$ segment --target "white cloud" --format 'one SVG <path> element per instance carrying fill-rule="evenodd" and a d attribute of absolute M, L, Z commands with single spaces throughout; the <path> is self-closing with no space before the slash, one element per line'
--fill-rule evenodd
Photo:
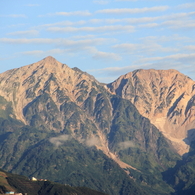
<path fill-rule="evenodd" d="M 89 71 L 92 75 L 94 72 L 99 74 L 100 75 L 106 74 L 107 78 L 108 79 L 104 79 L 105 81 L 105 82 L 109 80 L 113 81 L 114 76 L 116 79 L 116 75 L 118 78 L 119 76 L 124 74 L 133 70 L 141 68 L 140 67 L 140 65 L 131 65 L 131 66 L 115 67 L 110 67 L 99 69 L 88 70 L 88 73 Z M 112 79 L 109 79 L 109 77 L 112 77 Z"/>
<path fill-rule="evenodd" d="M 87 22 L 83 20 L 79 20 L 81 21 L 74 21 L 76 22 L 68 21 L 64 21 L 53 23 L 51 23 L 39 25 L 35 27 L 34 28 L 38 29 L 47 27 L 58 26 L 66 26 L 79 25 L 83 25 Z"/>
<path fill-rule="evenodd" d="M 178 34 L 173 34 L 170 36 L 149 36 L 138 39 L 145 42 L 148 41 L 153 41 L 164 42 L 162 43 L 166 42 L 175 41 L 182 43 L 180 42 L 190 42 L 194 41 L 194 40 L 190 38 L 185 36 L 181 36 Z"/>
<path fill-rule="evenodd" d="M 56 41 L 55 39 L 39 38 L 30 39 L 24 38 L 20 39 L 4 38 L 0 38 L 0 42 L 4 43 L 13 44 L 48 44 L 55 43 Z"/>
<path fill-rule="evenodd" d="M 114 0 L 116 1 L 120 1 L 118 2 L 125 1 L 130 2 L 134 2 L 139 1 L 137 0 Z M 162 0 L 138 0 L 140 1 L 160 1 Z"/>
<path fill-rule="evenodd" d="M 186 74 L 187 71 L 189 76 L 194 77 L 193 71 L 195 71 L 194 66 L 195 68 L 195 53 L 187 54 L 178 53 L 178 54 L 163 56 L 165 57 L 152 57 L 148 58 L 142 57 L 134 62 L 133 61 L 132 65 L 120 67 L 109 67 L 100 69 L 88 70 L 91 74 L 95 73 L 105 77 L 98 78 L 100 82 L 104 82 L 107 83 L 111 82 L 120 76 L 137 69 L 175 69 L 180 71 Z"/>
<path fill-rule="evenodd" d="M 26 4 L 25 6 L 32 7 L 36 7 L 41 5 L 38 4 Z"/>
<path fill-rule="evenodd" d="M 160 25 L 157 23 L 149 23 L 147 24 L 143 24 L 137 26 L 140 28 L 151 28 L 158 27 Z"/>
<path fill-rule="evenodd" d="M 39 56 L 48 56 L 52 55 L 57 54 L 67 53 L 69 51 L 65 49 L 53 49 L 51 50 L 46 51 L 40 50 L 27 51 L 21 52 L 16 53 L 19 54 L 26 55 Z"/>
<path fill-rule="evenodd" d="M 96 60 L 111 61 L 117 61 L 121 60 L 121 56 L 120 55 L 116 53 L 108 52 L 99 51 L 97 48 L 89 46 L 90 47 L 85 47 L 84 49 L 86 50 L 88 54 L 92 54 L 92 58 Z"/>
<path fill-rule="evenodd" d="M 161 16 L 157 17 L 153 17 L 136 19 L 131 20 L 133 19 L 126 20 L 126 22 L 133 22 L 137 20 L 136 24 L 137 23 L 139 23 L 150 22 L 146 24 L 141 24 L 137 25 L 137 27 L 144 28 L 149 28 L 160 27 L 174 29 L 174 30 L 181 29 L 191 29 L 195 27 L 195 21 L 192 16 L 194 16 L 195 14 L 195 12 L 191 12 L 189 13 L 179 13 L 168 15 Z M 162 20 L 160 21 L 155 23 L 152 21 L 158 21 L 156 20 Z M 123 21 L 125 21 L 124 19 Z M 151 23 L 152 22 L 154 23 Z"/>
<path fill-rule="evenodd" d="M 134 24 L 143 23 L 149 22 L 153 22 L 159 20 L 169 20 L 167 21 L 173 20 L 180 21 L 189 20 L 189 17 L 191 17 L 195 15 L 195 12 L 189 12 L 187 13 L 177 13 L 166 15 L 151 17 L 132 18 L 123 18 L 117 19 L 119 18 L 102 19 L 92 19 L 88 21 L 91 23 L 102 23 L 100 22 L 109 23 L 117 23 L 122 22 Z M 158 25 L 157 23 L 151 24 L 149 23 L 148 26 L 151 25 L 151 27 Z"/>
<path fill-rule="evenodd" d="M 38 30 L 47 28 L 51 27 L 60 26 L 69 26 L 78 25 L 82 25 L 86 24 L 86 21 L 82 20 L 76 21 L 74 22 L 66 20 L 67 21 L 56 22 L 54 23 L 42 24 L 34 27 L 34 29 L 38 29 Z"/>
<path fill-rule="evenodd" d="M 129 18 L 124 20 L 125 22 L 130 23 L 137 23 L 135 24 L 140 23 L 151 22 L 156 20 L 159 18 L 157 17 L 144 17 L 140 18 Z"/>
<path fill-rule="evenodd" d="M 93 3 L 103 5 L 105 5 L 109 3 L 109 1 L 101 0 L 94 0 Z"/>
<path fill-rule="evenodd" d="M 172 64 L 173 67 L 175 63 L 177 65 L 178 63 L 181 64 L 185 65 L 189 63 L 194 63 L 195 59 L 195 53 L 187 54 L 182 53 L 178 53 L 176 54 L 161 57 L 157 57 L 143 58 L 138 60 L 137 63 L 144 63 L 146 62 L 155 63 L 153 62 L 157 63 L 162 62 L 165 64 L 163 65 Z"/>
<path fill-rule="evenodd" d="M 182 13 L 174 13 L 170 15 L 161 16 L 162 19 L 166 19 L 170 20 L 175 19 L 182 19 L 190 17 L 195 15 L 195 12 L 189 12 L 185 13 L 186 12 Z"/>
<path fill-rule="evenodd" d="M 38 56 L 44 54 L 44 51 L 40 50 L 33 50 L 35 51 L 31 51 L 19 52 L 19 54 L 26 55 L 31 55 Z"/>
<path fill-rule="evenodd" d="M 70 37 L 73 39 L 90 39 L 95 38 L 95 35 L 90 34 L 92 35 L 89 34 L 87 35 L 77 35 Z"/>
<path fill-rule="evenodd" d="M 88 139 L 87 138 L 86 142 L 85 142 L 88 147 L 90 147 L 95 146 L 100 144 L 100 141 L 98 137 L 92 137 Z"/>
<path fill-rule="evenodd" d="M 176 60 L 188 60 L 195 59 L 195 53 L 187 54 L 182 53 L 178 53 L 178 54 L 171 55 L 163 57 L 157 57 L 157 60 L 171 59 Z"/>
<path fill-rule="evenodd" d="M 8 28 L 19 27 L 27 25 L 24 23 L 17 23 L 19 24 L 14 24 L 8 25 L 4 28 Z"/>
<path fill-rule="evenodd" d="M 117 23 L 122 22 L 135 24 L 140 23 L 153 22 L 159 20 L 174 20 L 183 19 L 181 20 L 188 19 L 190 17 L 195 15 L 195 12 L 191 12 L 187 13 L 176 13 L 168 15 L 159 16 L 153 17 L 149 17 L 133 18 L 124 18 L 120 19 L 116 18 L 104 19 L 92 19 L 88 21 L 91 23 L 102 23 L 100 22 L 109 23 Z M 157 24 L 156 22 L 155 25 Z"/>
<path fill-rule="evenodd" d="M 113 23 L 117 23 L 122 22 L 134 24 L 140 23 L 151 22 L 156 20 L 160 18 L 157 17 L 145 17 L 141 18 L 126 18 L 118 19 L 114 18 L 110 19 L 92 19 L 88 21 L 91 23 L 101 23 L 101 22 L 113 24 Z"/>
<path fill-rule="evenodd" d="M 12 14 L 8 15 L 0 15 L 0 17 L 5 17 L 18 18 L 24 18 L 28 17 L 24 14 Z"/>
<path fill-rule="evenodd" d="M 139 0 L 114 0 L 117 2 L 123 2 L 121 1 L 126 2 L 135 2 Z"/>
<path fill-rule="evenodd" d="M 151 40 L 148 40 L 144 42 L 146 43 L 140 44 L 136 44 L 126 43 L 114 45 L 113 48 L 119 50 L 119 51 L 131 54 L 141 54 L 143 55 L 148 54 L 146 55 L 150 54 L 154 55 L 154 53 L 161 52 L 159 53 L 166 52 L 178 52 L 179 49 L 178 48 L 174 48 L 164 47 L 161 45 Z"/>
<path fill-rule="evenodd" d="M 58 54 L 64 54 L 69 55 L 73 53 L 77 52 L 77 53 L 81 51 L 81 52 L 86 52 L 91 54 L 93 59 L 97 60 L 110 61 L 112 60 L 115 61 L 121 60 L 121 58 L 118 54 L 114 53 L 98 51 L 95 47 L 82 47 L 82 51 L 81 50 L 77 48 L 78 49 L 73 48 L 65 49 L 54 49 L 46 51 L 40 50 L 27 51 L 21 52 L 16 53 L 19 54 L 25 55 L 40 56 L 46 56 Z"/>
<path fill-rule="evenodd" d="M 54 143 L 55 147 L 59 147 L 61 145 L 65 142 L 73 138 L 70 137 L 70 135 L 60 135 L 62 136 L 54 137 L 50 138 L 49 140 L 53 145 Z"/>
<path fill-rule="evenodd" d="M 69 32 L 104 32 L 113 31 L 111 32 L 115 31 L 120 32 L 120 31 L 133 32 L 135 31 L 133 26 L 127 25 L 116 25 L 112 26 L 108 26 L 92 27 L 82 27 L 78 28 L 74 27 L 63 27 L 65 28 L 57 27 L 51 27 L 47 29 L 48 31 L 53 32 L 62 32 L 60 33 Z"/>
<path fill-rule="evenodd" d="M 149 7 L 141 8 L 124 8 L 118 9 L 120 8 L 116 9 L 108 9 L 100 10 L 96 11 L 96 13 L 111 14 L 135 14 L 139 13 L 154 12 L 165 11 L 170 8 L 168 7 L 170 6 L 155 6 L 157 7 L 153 7 L 147 8 Z"/>
<path fill-rule="evenodd" d="M 35 36 L 39 34 L 39 31 L 35 30 L 30 30 L 26 31 L 18 31 L 10 33 L 7 33 L 7 35 L 21 36 Z"/>
<path fill-rule="evenodd" d="M 86 52 L 86 53 L 91 55 L 93 59 L 98 60 L 111 60 L 116 61 L 121 60 L 121 58 L 118 54 L 110 52 L 106 52 L 100 51 L 95 47 L 93 46 L 104 44 L 109 41 L 109 39 L 99 38 L 89 39 L 79 40 L 59 39 L 46 39 L 42 38 L 26 39 L 27 38 L 20 39 L 0 38 L 0 42 L 2 43 L 15 44 L 53 44 L 57 46 L 59 46 L 63 49 L 58 48 L 46 51 L 40 50 L 27 51 L 19 52 L 17 53 L 24 55 L 33 55 L 40 56 L 45 55 L 60 54 L 65 53 L 70 55 L 72 54 Z"/>
<path fill-rule="evenodd" d="M 175 30 L 180 29 L 190 29 L 195 28 L 195 20 L 169 20 L 164 22 L 160 25 L 163 26 L 167 26 L 172 29 L 177 29 Z"/>
<path fill-rule="evenodd" d="M 185 46 L 184 49 L 191 51 L 195 51 L 195 45 L 187 45 L 189 46 Z"/>
<path fill-rule="evenodd" d="M 113 60 L 116 61 L 114 60 L 118 61 L 122 59 L 121 58 L 118 54 L 114 53 L 106 52 L 98 51 L 94 54 L 93 58 L 97 60 L 100 60 L 98 59 L 103 60 Z"/>
<path fill-rule="evenodd" d="M 106 83 L 114 82 L 112 81 L 116 80 L 116 76 L 108 76 L 108 75 L 104 77 L 100 76 L 97 76 L 96 78 L 99 82 L 107 84 Z"/>
<path fill-rule="evenodd" d="M 103 38 L 88 39 L 82 40 L 78 40 L 74 41 L 74 40 L 60 38 L 56 39 L 42 38 L 36 38 L 30 39 L 24 38 L 20 39 L 4 38 L 0 38 L 0 42 L 4 43 L 13 44 L 52 44 L 64 46 L 86 46 L 99 45 L 106 42 L 104 41 L 108 40 Z"/>
<path fill-rule="evenodd" d="M 37 29 L 48 27 L 55 26 L 70 26 L 74 24 L 73 22 L 69 21 L 61 21 L 63 22 L 49 23 L 40 25 L 33 27 Z"/>
<path fill-rule="evenodd" d="M 123 141 L 125 142 L 120 142 L 118 145 L 121 150 L 124 150 L 130 148 L 134 148 L 135 147 L 135 143 L 132 141 Z"/>
<path fill-rule="evenodd" d="M 86 52 L 89 54 L 91 54 L 94 59 L 99 60 L 120 60 L 121 58 L 118 54 L 107 52 L 98 51 L 94 46 L 97 45 L 105 44 L 105 42 L 109 40 L 108 39 L 100 38 L 93 39 L 75 40 L 77 41 L 66 39 L 45 39 L 41 38 L 31 39 L 14 39 L 4 38 L 0 38 L 0 42 L 4 43 L 15 44 L 53 44 L 61 47 L 65 49 L 55 49 L 47 51 L 38 50 L 32 51 L 28 51 L 22 52 L 22 54 L 27 55 L 40 55 L 44 54 L 61 53 L 65 53 Z"/>
<path fill-rule="evenodd" d="M 40 28 L 44 28 L 48 27 L 47 30 L 54 32 L 72 32 L 87 31 L 91 31 L 91 32 L 105 28 L 105 32 L 107 30 L 105 27 L 109 28 L 107 27 L 109 26 L 91 27 L 83 27 L 79 28 L 75 27 L 71 27 L 69 26 L 78 25 L 83 25 L 88 23 L 91 24 L 96 24 L 103 23 L 110 24 L 119 23 L 136 24 L 138 27 L 143 28 L 152 28 L 161 26 L 163 27 L 167 26 L 170 28 L 177 28 L 181 27 L 178 24 L 179 21 L 190 25 L 189 18 L 195 15 L 195 12 L 191 12 L 187 13 L 176 13 L 167 15 L 152 17 L 131 18 L 118 18 L 100 19 L 94 18 L 87 21 L 88 20 L 70 21 L 64 21 L 39 25 L 35 27 L 36 29 L 40 30 Z M 160 23 L 154 22 L 158 20 L 162 22 Z M 61 27 L 59 26 L 66 26 L 65 28 Z M 125 26 L 124 24 L 122 25 L 118 25 L 121 26 Z M 192 22 L 191 26 L 192 24 L 193 26 L 193 20 Z M 146 24 L 141 24 L 143 23 L 148 23 Z M 165 22 L 163 24 L 162 20 L 163 21 Z M 174 24 L 175 21 L 175 26 Z"/>
<path fill-rule="evenodd" d="M 195 3 L 186 3 L 184 4 L 178 5 L 177 8 L 182 9 L 194 9 L 195 7 Z"/>
<path fill-rule="evenodd" d="M 108 83 L 112 82 L 122 75 L 123 75 L 138 69 L 176 69 L 181 71 L 184 70 L 189 70 L 191 73 L 194 68 L 195 62 L 194 65 L 187 65 L 182 62 L 168 61 L 163 61 L 151 62 L 145 63 L 140 61 L 138 62 L 137 60 L 137 64 L 133 64 L 128 66 L 120 67 L 110 67 L 99 69 L 89 70 L 87 71 L 91 74 L 97 73 L 95 74 L 103 76 L 105 77 L 95 77 L 101 82 Z"/>
<path fill-rule="evenodd" d="M 67 16 L 77 16 L 75 15 L 84 16 L 89 16 L 92 14 L 88 11 L 76 11 L 72 12 L 57 12 L 53 15 Z"/>
<path fill-rule="evenodd" d="M 51 13 L 44 15 L 39 15 L 39 17 L 52 16 L 91 16 L 92 15 L 89 11 L 85 10 L 86 11 L 80 11 L 66 12 L 61 12 Z"/>

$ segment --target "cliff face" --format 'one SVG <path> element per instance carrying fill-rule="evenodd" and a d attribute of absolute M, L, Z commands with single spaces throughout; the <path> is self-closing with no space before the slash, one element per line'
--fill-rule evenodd
<path fill-rule="evenodd" d="M 170 140 L 177 151 L 181 155 L 189 151 L 189 143 L 195 139 L 193 132 L 195 125 L 195 82 L 188 77 L 175 70 L 156 70 L 152 69 L 150 70 L 137 70 L 129 73 L 120 77 L 115 81 L 107 85 L 108 88 L 111 93 L 116 94 L 132 102 L 136 107 L 139 110 L 140 114 L 150 119 L 150 120 L 163 134 L 166 137 Z"/>

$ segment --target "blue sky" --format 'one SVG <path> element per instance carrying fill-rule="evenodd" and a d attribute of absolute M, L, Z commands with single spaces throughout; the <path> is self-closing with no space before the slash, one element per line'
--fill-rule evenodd
<path fill-rule="evenodd" d="M 53 56 L 59 61 L 66 64 L 71 68 L 76 67 L 91 74 L 98 80 L 102 82 L 108 83 L 113 81 L 121 75 L 137 69 L 176 69 L 195 80 L 195 4 L 194 0 L 174 0 L 170 1 L 164 0 L 78 0 L 71 1 L 63 0 L 7 0 L 5 1 L 1 0 L 0 15 L 0 73 L 9 69 L 16 68 L 36 62 L 48 56 Z"/>

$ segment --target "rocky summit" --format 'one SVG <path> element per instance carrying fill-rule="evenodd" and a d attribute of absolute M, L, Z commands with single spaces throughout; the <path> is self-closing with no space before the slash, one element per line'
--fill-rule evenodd
<path fill-rule="evenodd" d="M 194 81 L 175 70 L 138 70 L 122 76 L 112 83 L 107 85 L 99 83 L 93 76 L 76 68 L 71 68 L 50 56 L 38 62 L 26 66 L 6 71 L 0 75 L 0 163 L 2 168 L 7 171 L 31 177 L 44 178 L 67 185 L 89 187 L 100 192 L 113 195 L 142 194 L 148 195 L 177 193 L 178 184 L 182 193 L 183 175 L 177 183 L 173 177 L 170 183 L 166 178 L 171 173 L 178 173 L 181 167 L 179 165 L 187 165 L 182 160 L 181 155 L 188 152 L 190 147 L 194 140 L 193 133 L 194 109 Z"/>
<path fill-rule="evenodd" d="M 8 71 L 0 75 L 0 83 L 1 81 L 0 89 L 2 96 L 8 101 L 13 103 L 14 112 L 16 116 L 16 118 L 22 121 L 26 124 L 29 122 L 25 119 L 23 111 L 24 107 L 28 105 L 32 100 L 32 99 L 41 95 L 45 92 L 49 93 L 57 104 L 59 102 L 59 98 L 55 99 L 60 96 L 57 92 L 64 92 L 71 100 L 75 101 L 80 95 L 79 87 L 80 85 L 84 86 L 85 85 L 89 88 L 91 88 L 92 81 L 96 83 L 95 79 L 90 76 L 86 76 L 86 74 L 78 70 L 76 71 L 70 68 L 66 65 L 59 62 L 55 59 L 50 56 L 36 63 L 26 66 Z"/>

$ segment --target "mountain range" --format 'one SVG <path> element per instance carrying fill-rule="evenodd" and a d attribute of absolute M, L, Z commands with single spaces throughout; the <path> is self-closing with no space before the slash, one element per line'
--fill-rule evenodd
<path fill-rule="evenodd" d="M 136 70 L 120 77 L 115 81 L 109 84 L 102 84 L 93 77 L 77 68 L 71 68 L 50 56 L 36 63 L 7 71 L 0 74 L 0 160 L 1 168 L 12 173 L 20 174 L 29 177 L 46 178 L 53 181 L 74 186 L 85 186 L 111 195 L 146 194 L 168 194 L 191 193 L 194 188 L 194 182 L 193 175 L 195 175 L 194 162 L 194 112 L 195 82 L 188 77 L 175 70 Z"/>

